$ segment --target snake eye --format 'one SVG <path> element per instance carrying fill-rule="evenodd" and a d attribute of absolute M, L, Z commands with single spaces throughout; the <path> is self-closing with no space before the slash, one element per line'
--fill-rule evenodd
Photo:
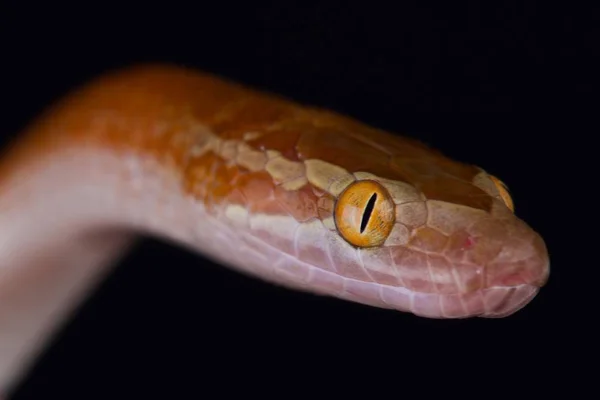
<path fill-rule="evenodd" d="M 508 208 L 513 212 L 514 212 L 514 204 L 512 199 L 509 193 L 508 188 L 504 183 L 494 176 L 490 175 L 490 178 L 496 187 L 503 201 Z"/>
<path fill-rule="evenodd" d="M 395 220 L 395 206 L 387 190 L 377 182 L 370 180 L 361 180 L 350 185 L 340 194 L 335 206 L 334 216 L 337 230 L 346 241 L 357 247 L 372 247 L 382 245 L 392 230 Z"/>

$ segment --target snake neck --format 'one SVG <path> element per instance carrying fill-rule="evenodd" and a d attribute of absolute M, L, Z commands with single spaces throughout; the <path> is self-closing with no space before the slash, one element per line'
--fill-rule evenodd
<path fill-rule="evenodd" d="M 108 269 L 132 242 L 135 231 L 160 232 L 164 237 L 174 231 L 172 239 L 179 240 L 185 231 L 167 228 L 178 224 L 175 210 L 183 205 L 171 202 L 177 187 L 171 175 L 155 163 L 135 155 L 121 156 L 91 149 L 74 149 L 41 157 L 34 163 L 12 166 L 13 174 L 3 176 L 0 185 L 0 392 L 9 390 L 20 379 L 51 336 L 85 296 L 104 276 Z"/>

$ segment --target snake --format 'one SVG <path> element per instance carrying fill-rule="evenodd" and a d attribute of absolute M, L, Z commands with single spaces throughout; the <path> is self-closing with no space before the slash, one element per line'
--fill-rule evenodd
<path fill-rule="evenodd" d="M 0 162 L 0 393 L 12 385 L 36 358 L 48 340 L 90 289 L 141 234 L 162 238 L 240 272 L 288 288 L 431 318 L 507 317 L 530 302 L 549 278 L 549 255 L 542 237 L 514 213 L 514 204 L 506 184 L 480 167 L 456 161 L 417 140 L 381 130 L 339 113 L 307 105 L 208 73 L 177 65 L 152 64 L 131 66 L 106 73 L 68 93 L 31 122 L 7 149 Z"/>

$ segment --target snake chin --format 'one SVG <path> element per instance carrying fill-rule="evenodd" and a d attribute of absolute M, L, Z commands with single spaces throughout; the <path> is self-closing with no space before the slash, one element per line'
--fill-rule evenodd
<path fill-rule="evenodd" d="M 480 317 L 491 318 L 502 318 L 514 314 L 530 302 L 537 294 L 540 288 L 539 286 L 528 284 L 517 285 L 519 286 L 507 287 L 493 287 L 486 289 L 484 296 L 490 298 L 495 298 L 494 305 Z"/>

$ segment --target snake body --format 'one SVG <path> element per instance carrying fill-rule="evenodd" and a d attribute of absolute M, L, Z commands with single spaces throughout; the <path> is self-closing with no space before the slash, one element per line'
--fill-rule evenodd
<path fill-rule="evenodd" d="M 0 390 L 9 386 L 34 356 L 49 335 L 110 263 L 126 249 L 136 231 L 155 235 L 201 252 L 223 264 L 277 284 L 431 318 L 499 317 L 511 314 L 529 302 L 549 277 L 549 257 L 542 238 L 514 214 L 512 201 L 503 183 L 480 168 L 456 162 L 416 141 L 372 128 L 343 115 L 303 105 L 198 72 L 171 66 L 142 66 L 107 74 L 64 98 L 30 126 L 0 162 Z"/>

